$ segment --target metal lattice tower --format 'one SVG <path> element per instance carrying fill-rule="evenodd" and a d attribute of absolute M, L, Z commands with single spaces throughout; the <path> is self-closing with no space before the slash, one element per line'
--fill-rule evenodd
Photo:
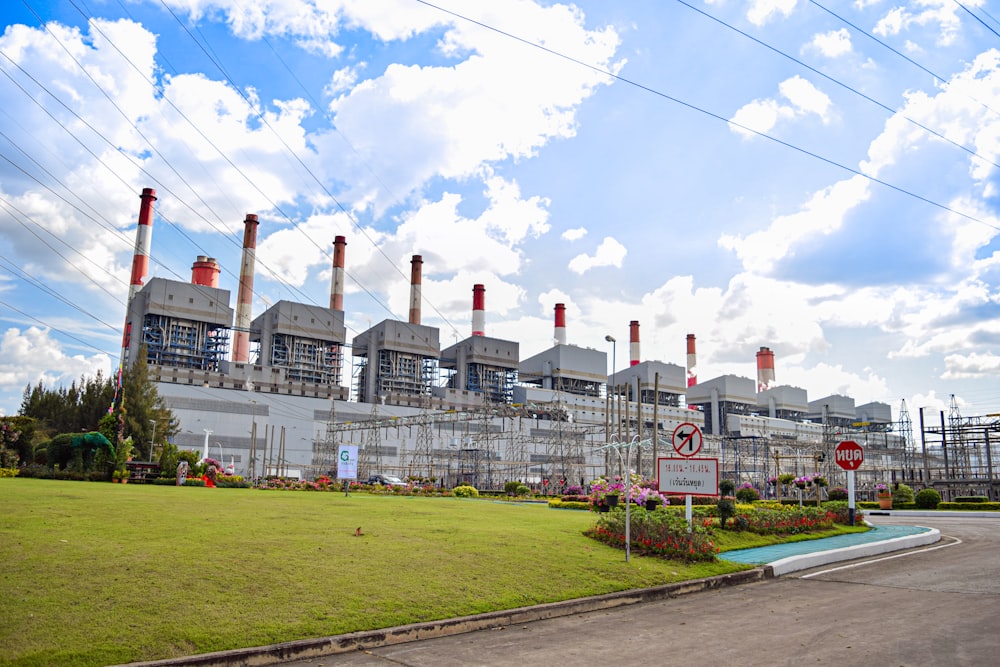
<path fill-rule="evenodd" d="M 433 445 L 434 437 L 430 415 L 423 409 L 417 423 L 417 433 L 416 444 L 410 459 L 410 468 L 411 474 L 427 477 L 434 477 Z"/>
<path fill-rule="evenodd" d="M 963 424 L 963 420 L 954 394 L 952 393 L 949 412 L 950 443 L 954 459 L 954 478 L 967 478 L 971 476 L 971 464 Z"/>
<path fill-rule="evenodd" d="M 378 403 L 372 403 L 370 424 L 364 435 L 360 449 L 358 467 L 359 480 L 367 479 L 372 474 L 376 472 L 382 473 L 381 440 L 381 429 L 378 418 Z M 374 463 L 375 470 L 371 469 Z"/>
<path fill-rule="evenodd" d="M 512 417 L 511 429 L 506 433 L 508 434 L 506 460 L 510 462 L 506 474 L 506 481 L 527 481 L 530 464 L 527 449 L 527 436 L 520 428 L 514 429 L 513 424 L 513 419 L 521 420 L 522 416 Z"/>
<path fill-rule="evenodd" d="M 913 475 L 913 469 L 915 465 L 915 450 L 913 438 L 912 423 L 906 404 L 905 399 L 902 399 L 899 413 L 899 418 L 897 422 L 897 432 L 902 439 L 903 465 L 905 473 L 912 481 Z"/>

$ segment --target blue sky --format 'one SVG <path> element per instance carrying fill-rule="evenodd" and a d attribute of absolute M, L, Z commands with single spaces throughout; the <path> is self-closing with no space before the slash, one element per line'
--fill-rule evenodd
<path fill-rule="evenodd" d="M 443 346 L 470 335 L 472 284 L 486 285 L 487 335 L 520 341 L 523 359 L 552 345 L 554 304 L 567 303 L 567 342 L 608 351 L 605 334 L 617 337 L 617 368 L 628 366 L 628 323 L 639 320 L 643 358 L 685 365 L 685 334 L 698 336 L 698 377 L 755 376 L 755 352 L 763 345 L 774 350 L 776 383 L 806 388 L 810 399 L 839 394 L 916 409 L 947 410 L 953 394 L 964 416 L 1000 412 L 1000 256 L 997 209 L 1000 138 L 1000 11 L 983 0 L 829 3 L 788 0 L 685 2 L 380 1 L 200 0 L 56 2 L 25 0 L 0 7 L 0 313 L 0 414 L 15 414 L 26 384 L 63 384 L 117 365 L 140 191 L 157 189 L 150 276 L 187 281 L 197 255 L 216 257 L 235 306 L 243 219 L 248 212 L 260 217 L 253 315 L 280 298 L 327 305 L 333 236 L 347 235 L 345 307 L 349 338 L 386 318 L 407 319 L 410 256 L 423 255 L 423 323 L 440 327 Z"/>

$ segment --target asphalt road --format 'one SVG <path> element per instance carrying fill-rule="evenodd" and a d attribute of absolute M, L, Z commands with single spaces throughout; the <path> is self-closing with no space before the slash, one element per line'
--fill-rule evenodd
<path fill-rule="evenodd" d="M 940 529 L 942 541 L 929 547 L 842 563 L 756 583 L 624 607 L 315 659 L 282 663 L 288 667 L 420 667 L 534 665 L 760 665 L 770 667 L 788 665 L 885 666 L 954 666 L 1000 664 L 1000 520 L 985 518 L 871 516 L 872 523 L 925 525 Z"/>

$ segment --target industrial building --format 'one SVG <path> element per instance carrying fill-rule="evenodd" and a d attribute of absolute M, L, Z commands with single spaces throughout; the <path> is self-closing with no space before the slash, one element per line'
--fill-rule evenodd
<path fill-rule="evenodd" d="M 522 361 L 518 343 L 486 336 L 484 284 L 473 285 L 471 336 L 442 350 L 438 328 L 421 324 L 421 255 L 412 255 L 409 321 L 384 320 L 346 342 L 343 296 L 347 239 L 335 237 L 329 307 L 280 300 L 253 318 L 251 308 L 258 216 L 247 214 L 236 311 L 230 307 L 230 292 L 218 288 L 219 265 L 211 257 L 197 256 L 190 283 L 154 278 L 144 285 L 156 192 L 143 189 L 123 343 L 122 361 L 130 363 L 145 344 L 150 375 L 182 429 L 171 441 L 180 448 L 207 451 L 246 476 L 336 477 L 336 448 L 345 442 L 359 445 L 359 479 L 377 473 L 430 478 L 447 485 L 463 481 L 494 489 L 515 478 L 536 485 L 584 484 L 600 474 L 620 472 L 624 465 L 653 477 L 657 456 L 670 456 L 670 436 L 681 424 L 694 424 L 705 433 L 703 456 L 719 458 L 722 475 L 760 484 L 776 472 L 825 472 L 835 479 L 829 455 L 837 442 L 848 437 L 869 445 L 874 464 L 862 485 L 898 475 L 901 480 L 923 475 L 907 416 L 893 423 L 890 406 L 876 402 L 856 407 L 852 398 L 838 395 L 808 401 L 806 389 L 776 385 L 773 351 L 763 346 L 757 354 L 757 379 L 729 375 L 698 381 L 694 333 L 686 337 L 686 367 L 641 358 L 638 320 L 630 322 L 630 366 L 608 373 L 608 352 L 567 342 L 566 305 L 554 304 L 554 346 Z M 609 456 L 607 442 L 646 444 L 618 448 L 634 458 Z"/>

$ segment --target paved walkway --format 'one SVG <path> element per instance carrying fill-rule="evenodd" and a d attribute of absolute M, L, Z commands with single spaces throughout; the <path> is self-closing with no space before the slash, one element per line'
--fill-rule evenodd
<path fill-rule="evenodd" d="M 757 565 L 762 565 L 779 561 L 787 558 L 884 541 L 902 537 L 927 533 L 933 529 L 919 526 L 895 525 L 880 525 L 865 533 L 845 534 L 822 539 L 793 542 L 726 552 L 719 555 L 720 559 L 734 562 Z"/>

